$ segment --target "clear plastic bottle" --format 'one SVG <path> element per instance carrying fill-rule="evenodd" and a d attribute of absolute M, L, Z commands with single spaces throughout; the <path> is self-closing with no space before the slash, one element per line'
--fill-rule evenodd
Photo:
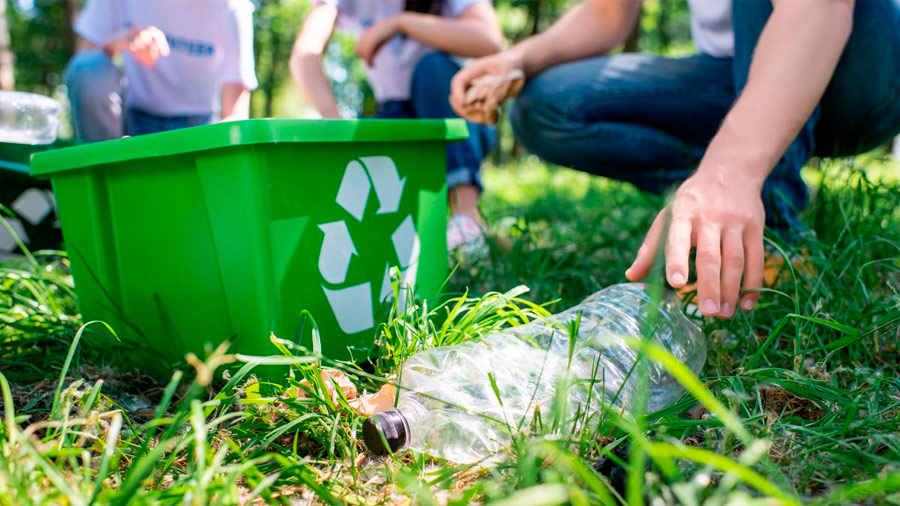
<path fill-rule="evenodd" d="M 58 116 L 61 108 L 58 102 L 50 98 L 37 94 L 7 91 L 0 91 L 0 142 L 35 145 L 40 144 L 51 144 L 56 140 L 59 126 Z"/>
<path fill-rule="evenodd" d="M 374 415 L 364 426 L 364 439 L 370 451 L 380 454 L 407 448 L 458 463 L 488 462 L 510 442 L 510 426 L 516 428 L 524 418 L 526 427 L 538 408 L 545 421 L 556 397 L 557 388 L 567 377 L 569 386 L 566 396 L 570 414 L 577 411 L 593 413 L 605 403 L 628 410 L 636 385 L 638 352 L 623 340 L 623 336 L 640 337 L 648 334 L 697 374 L 703 368 L 706 356 L 706 340 L 699 328 L 684 315 L 680 303 L 669 296 L 654 304 L 646 285 L 622 284 L 609 287 L 588 297 L 580 304 L 561 313 L 501 331 L 458 345 L 431 349 L 414 355 L 403 366 L 399 380 L 401 387 L 397 408 Z M 648 412 L 656 411 L 676 401 L 682 393 L 681 385 L 658 363 L 646 359 L 640 361 L 649 388 L 647 406 Z M 578 319 L 581 314 L 570 363 L 570 324 Z M 493 377 L 502 403 L 498 399 L 488 373 Z"/>

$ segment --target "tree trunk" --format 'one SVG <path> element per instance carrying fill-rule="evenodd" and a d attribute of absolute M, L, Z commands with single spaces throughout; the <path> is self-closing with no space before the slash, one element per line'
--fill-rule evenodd
<path fill-rule="evenodd" d="M 671 42 L 671 38 L 668 33 L 670 13 L 670 2 L 664 1 L 660 3 L 657 21 L 657 38 L 658 42 L 657 49 L 658 53 L 663 53 L 668 49 Z"/>
<path fill-rule="evenodd" d="M 65 46 L 68 59 L 75 55 L 77 40 L 74 30 L 74 25 L 80 9 L 80 4 L 79 0 L 64 0 L 64 20 L 63 35 L 65 39 Z"/>
<path fill-rule="evenodd" d="M 637 52 L 639 48 L 639 43 L 641 35 L 641 20 L 643 12 L 643 7 L 641 7 L 634 24 L 629 35 L 625 41 L 623 48 L 623 52 Z"/>
<path fill-rule="evenodd" d="M 11 90 L 15 87 L 14 74 L 14 58 L 10 42 L 10 36 L 7 21 L 7 0 L 0 0 L 0 90 Z"/>
<path fill-rule="evenodd" d="M 271 58 L 268 71 L 264 83 L 263 90 L 265 98 L 264 113 L 264 117 L 272 117 L 273 113 L 276 88 L 276 82 L 278 75 L 278 71 L 283 63 L 282 60 L 282 50 L 281 31 L 278 25 L 281 22 L 273 19 L 273 25 L 271 30 L 270 45 L 271 43 L 270 54 Z"/>

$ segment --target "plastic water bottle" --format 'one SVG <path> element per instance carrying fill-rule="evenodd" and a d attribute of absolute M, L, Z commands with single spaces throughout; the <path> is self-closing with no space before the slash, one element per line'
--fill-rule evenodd
<path fill-rule="evenodd" d="M 59 126 L 58 117 L 61 107 L 55 100 L 41 95 L 29 93 L 5 91 L 0 91 L 0 142 L 35 145 L 40 144 L 51 144 L 56 140 Z"/>
<path fill-rule="evenodd" d="M 436 348 L 416 354 L 403 365 L 399 379 L 400 393 L 396 408 L 376 414 L 365 423 L 363 434 L 368 449 L 378 455 L 407 448 L 458 463 L 489 462 L 510 443 L 510 428 L 525 427 L 538 410 L 545 421 L 557 396 L 557 387 L 563 385 L 569 413 L 596 413 L 604 405 L 629 410 L 635 397 L 638 376 L 644 375 L 647 388 L 647 412 L 653 412 L 675 402 L 683 393 L 679 383 L 661 365 L 647 358 L 638 361 L 639 352 L 625 340 L 647 335 L 698 374 L 706 359 L 706 340 L 699 327 L 685 316 L 679 302 L 673 296 L 654 302 L 645 284 L 621 284 L 606 288 L 564 312 L 504 330 L 458 345 Z M 573 343 L 569 335 L 577 320 L 577 332 Z"/>

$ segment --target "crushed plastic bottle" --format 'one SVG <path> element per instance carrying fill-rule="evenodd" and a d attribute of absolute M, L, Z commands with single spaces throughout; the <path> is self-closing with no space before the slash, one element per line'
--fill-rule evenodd
<path fill-rule="evenodd" d="M 36 94 L 20 92 L 0 91 L 0 142 L 35 145 L 40 144 L 51 144 L 56 140 L 59 126 L 58 116 L 61 108 L 60 104 L 51 98 Z"/>
<path fill-rule="evenodd" d="M 661 365 L 649 359 L 638 361 L 638 351 L 625 341 L 625 336 L 637 338 L 648 335 L 696 373 L 702 369 L 706 356 L 705 338 L 698 326 L 685 317 L 679 302 L 670 296 L 655 305 L 645 284 L 622 284 L 609 287 L 588 297 L 580 304 L 561 313 L 487 335 L 480 339 L 453 346 L 436 348 L 416 354 L 403 365 L 399 380 L 401 391 L 396 408 L 376 414 L 364 425 L 364 439 L 369 450 L 378 455 L 407 448 L 458 463 L 489 462 L 510 443 L 510 426 L 515 427 L 524 419 L 526 426 L 537 408 L 545 421 L 556 396 L 557 387 L 567 378 L 570 386 L 566 395 L 570 413 L 580 412 L 595 413 L 603 404 L 628 409 L 635 393 L 637 373 L 632 371 L 639 361 L 648 387 L 647 412 L 656 411 L 676 401 L 683 393 L 681 386 Z M 570 362 L 570 325 L 577 320 L 578 324 Z"/>

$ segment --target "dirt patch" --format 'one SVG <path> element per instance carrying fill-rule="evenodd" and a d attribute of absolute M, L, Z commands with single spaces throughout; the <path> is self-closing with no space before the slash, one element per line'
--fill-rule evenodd
<path fill-rule="evenodd" d="M 827 412 L 817 403 L 810 399 L 799 397 L 776 385 L 767 384 L 759 387 L 759 393 L 767 419 L 771 423 L 785 417 L 791 416 L 809 421 L 820 420 Z"/>

